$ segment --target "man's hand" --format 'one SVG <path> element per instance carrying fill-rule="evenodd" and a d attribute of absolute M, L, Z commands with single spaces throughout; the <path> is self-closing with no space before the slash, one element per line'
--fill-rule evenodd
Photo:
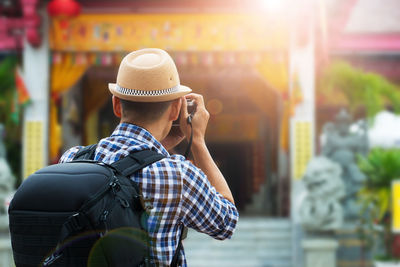
<path fill-rule="evenodd" d="M 195 112 L 192 118 L 193 136 L 193 142 L 204 142 L 205 133 L 210 115 L 209 114 L 205 107 L 203 96 L 195 93 L 191 93 L 182 98 L 182 104 L 180 120 L 180 128 L 182 132 L 183 132 L 187 139 L 189 139 L 191 134 L 191 130 L 190 126 L 187 122 L 187 119 L 189 116 L 187 109 L 187 103 L 186 99 L 194 101 L 196 108 Z"/>
<path fill-rule="evenodd" d="M 190 138 L 192 129 L 191 128 L 187 121 L 187 119 L 189 116 L 187 108 L 187 99 L 193 101 L 196 107 L 196 109 L 192 118 L 193 136 L 193 143 L 204 143 L 204 138 L 209 118 L 209 114 L 205 107 L 204 102 L 203 96 L 198 94 L 191 93 L 181 98 L 182 103 L 179 120 L 179 127 L 173 125 L 169 133 L 160 143 L 168 150 L 172 149 L 180 143 L 185 137 L 189 140 Z"/>

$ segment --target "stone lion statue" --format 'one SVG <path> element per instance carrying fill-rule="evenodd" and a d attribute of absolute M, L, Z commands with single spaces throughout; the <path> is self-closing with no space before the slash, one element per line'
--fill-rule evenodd
<path fill-rule="evenodd" d="M 365 120 L 355 123 L 347 110 L 343 109 L 337 114 L 334 122 L 329 122 L 324 125 L 324 142 L 322 148 L 322 155 L 339 164 L 342 170 L 341 176 L 345 186 L 345 196 L 343 200 L 343 206 L 346 219 L 350 220 L 357 219 L 359 215 L 359 208 L 356 201 L 357 197 L 356 196 L 366 177 L 358 168 L 356 159 L 358 154 L 366 155 L 368 151 L 368 126 Z M 355 131 L 350 131 L 350 126 L 354 125 L 357 130 Z"/>
<path fill-rule="evenodd" d="M 300 219 L 303 226 L 306 230 L 315 231 L 327 231 L 339 229 L 343 222 L 343 210 L 340 201 L 345 195 L 345 188 L 341 176 L 341 169 L 340 165 L 327 158 L 322 156 L 319 156 L 312 159 L 308 164 L 303 180 L 306 190 L 306 195 L 300 205 Z"/>

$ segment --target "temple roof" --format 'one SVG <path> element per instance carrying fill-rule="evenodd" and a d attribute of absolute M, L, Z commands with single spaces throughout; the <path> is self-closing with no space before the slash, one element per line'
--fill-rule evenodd
<path fill-rule="evenodd" d="M 400 33 L 400 0 L 358 0 L 354 7 L 348 20 L 345 29 L 345 33 L 369 33 L 373 34 L 378 33 L 378 34 L 385 33 Z"/>

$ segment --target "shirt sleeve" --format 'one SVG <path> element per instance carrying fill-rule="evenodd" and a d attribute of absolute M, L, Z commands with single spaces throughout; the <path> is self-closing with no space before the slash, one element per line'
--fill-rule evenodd
<path fill-rule="evenodd" d="M 59 163 L 63 163 L 67 162 L 72 161 L 76 154 L 83 146 L 75 146 L 66 151 L 61 157 L 59 161 Z"/>
<path fill-rule="evenodd" d="M 182 191 L 181 212 L 183 219 L 183 224 L 200 232 L 205 233 L 214 238 L 219 240 L 230 239 L 233 233 L 234 233 L 239 216 L 237 209 L 234 204 L 227 200 L 211 185 L 206 176 L 202 171 L 188 161 L 182 162 L 182 184 Z"/>

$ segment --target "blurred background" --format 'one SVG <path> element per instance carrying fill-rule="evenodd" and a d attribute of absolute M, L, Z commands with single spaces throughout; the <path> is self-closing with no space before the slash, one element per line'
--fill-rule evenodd
<path fill-rule="evenodd" d="M 92 144 L 111 133 L 118 121 L 113 115 L 108 83 L 115 81 L 120 61 L 130 51 L 147 47 L 157 47 L 167 50 L 176 62 L 181 82 L 204 96 L 207 108 L 211 115 L 206 140 L 213 157 L 230 185 L 241 216 L 238 228 L 232 240 L 220 242 L 191 231 L 184 244 L 189 266 L 343 267 L 392 266 L 400 265 L 378 265 L 400 257 L 400 239 L 396 234 L 400 229 L 400 190 L 396 179 L 400 179 L 400 119 L 397 115 L 400 111 L 400 0 L 79 0 L 0 0 L 0 183 L 4 184 L 2 196 L 6 207 L 12 193 L 25 178 L 40 168 L 57 162 L 62 154 L 71 146 Z M 9 251 L 7 244 L 4 248 L 4 258 Z"/>

